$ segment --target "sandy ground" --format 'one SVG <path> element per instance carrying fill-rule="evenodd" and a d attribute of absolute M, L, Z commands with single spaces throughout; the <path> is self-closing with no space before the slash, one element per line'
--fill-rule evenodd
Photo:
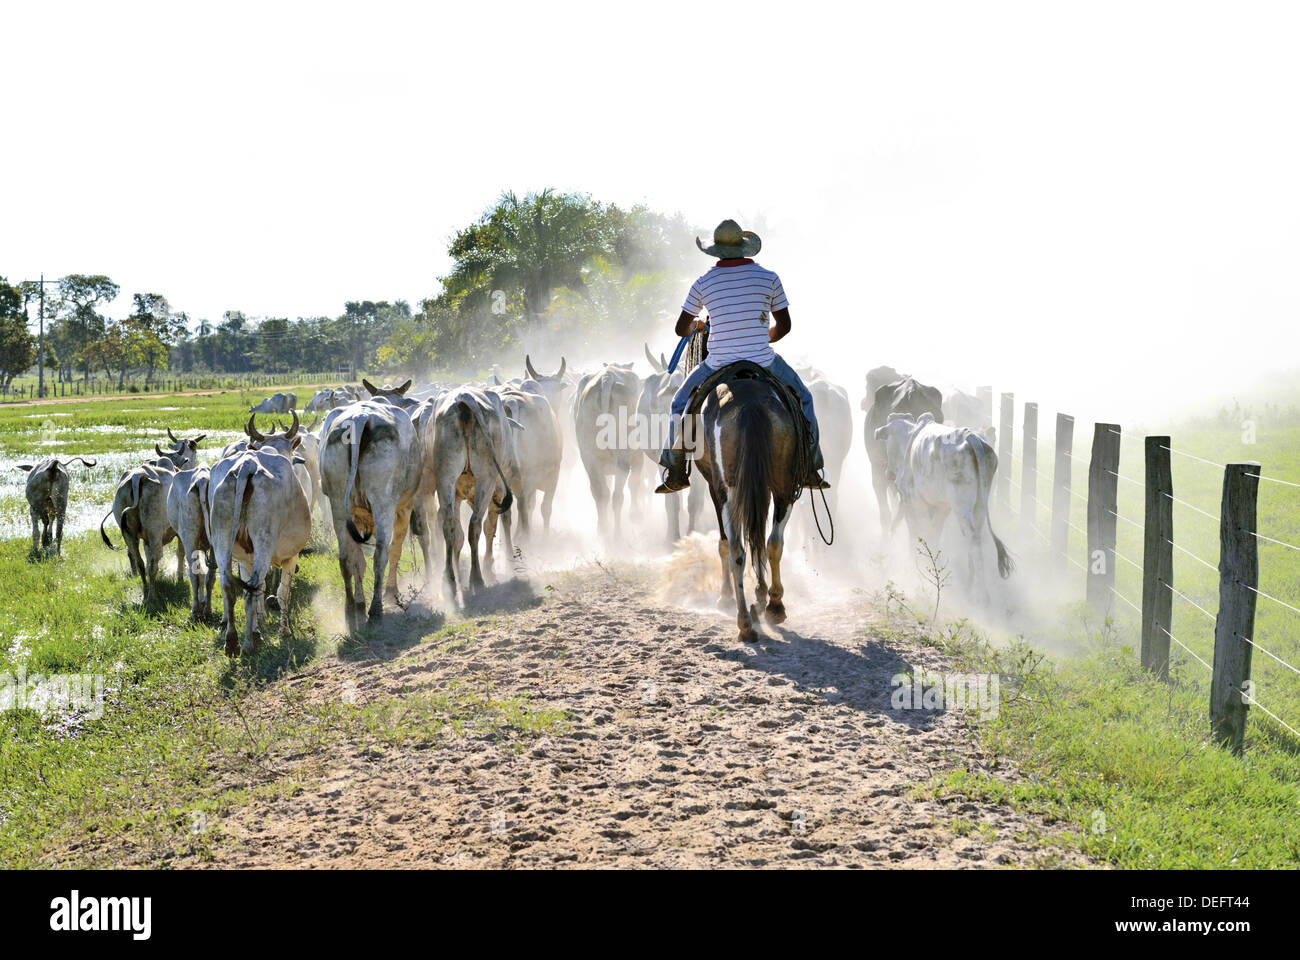
<path fill-rule="evenodd" d="M 453 682 L 490 683 L 494 695 L 526 694 L 534 703 L 567 710 L 571 721 L 564 733 L 512 741 L 465 734 L 422 749 L 367 746 L 315 759 L 307 789 L 289 798 L 260 800 L 226 818 L 213 861 L 180 854 L 166 862 L 177 867 L 968 867 L 1088 865 L 1082 858 L 1049 855 L 1038 839 L 1053 828 L 999 806 L 918 798 L 910 788 L 961 763 L 1012 780 L 1019 774 L 981 754 L 959 713 L 892 710 L 890 678 L 913 667 L 943 669 L 936 653 L 888 628 L 861 595 L 822 606 L 790 593 L 790 620 L 754 645 L 737 642 L 733 615 L 664 604 L 653 564 L 617 571 L 598 566 L 567 577 L 502 585 L 516 613 L 482 617 L 472 641 L 440 650 L 426 641 L 383 655 L 372 645 L 361 659 L 324 661 L 281 682 L 306 685 L 313 697 L 355 696 L 359 703 L 378 696 L 442 690 Z M 956 818 L 984 827 L 962 836 L 951 825 Z"/>

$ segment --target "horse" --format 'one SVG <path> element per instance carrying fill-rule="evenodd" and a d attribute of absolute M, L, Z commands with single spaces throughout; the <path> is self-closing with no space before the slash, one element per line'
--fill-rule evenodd
<path fill-rule="evenodd" d="M 749 643 L 759 639 L 752 622 L 763 615 L 770 624 L 782 624 L 787 617 L 780 568 L 786 527 L 799 488 L 797 470 L 799 435 L 792 414 L 777 393 L 777 387 L 766 381 L 725 375 L 705 400 L 701 411 L 703 436 L 696 450 L 696 467 L 707 481 L 720 527 L 719 558 L 722 565 L 722 589 L 717 605 L 726 610 L 732 601 L 727 588 L 732 585 L 740 641 Z M 746 605 L 743 579 L 747 547 L 757 580 L 756 601 L 752 608 Z M 768 532 L 769 505 L 772 509 L 772 525 Z M 771 585 L 766 583 L 768 565 L 771 569 Z"/>

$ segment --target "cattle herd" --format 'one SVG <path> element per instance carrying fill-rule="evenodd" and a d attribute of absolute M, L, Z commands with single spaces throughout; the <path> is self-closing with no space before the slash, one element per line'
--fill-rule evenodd
<path fill-rule="evenodd" d="M 523 377 L 461 384 L 379 386 L 369 383 L 318 390 L 303 410 L 318 417 L 309 428 L 301 423 L 293 393 L 277 393 L 250 409 L 245 438 L 227 445 L 215 464 L 199 465 L 198 449 L 205 436 L 177 437 L 169 428 L 167 448 L 155 443 L 156 458 L 122 473 L 99 531 L 105 544 L 114 546 L 103 526 L 113 515 L 148 604 L 156 600 L 158 567 L 165 547 L 176 540 L 177 579 L 189 581 L 192 618 L 209 618 L 213 582 L 220 576 L 224 606 L 221 626 L 228 655 L 250 654 L 258 645 L 267 608 L 279 611 L 282 633 L 288 630 L 291 581 L 311 533 L 313 513 L 329 521 L 337 541 L 348 631 L 355 631 L 396 604 L 398 559 L 408 534 L 415 537 L 424 560 L 425 588 L 434 588 L 437 542 L 442 540 L 442 586 L 454 603 L 483 588 L 499 530 L 506 553 L 512 553 L 512 515 L 521 538 L 547 537 L 562 463 L 575 449 L 594 500 L 597 533 L 607 538 L 621 532 L 626 500 L 639 512 L 651 496 L 662 438 L 653 425 L 667 423 L 671 399 L 684 377 L 646 349 L 651 375 L 642 379 L 630 363 L 607 363 L 586 373 L 570 372 L 563 358 L 555 374 L 541 374 L 525 356 Z M 964 578 L 976 597 L 989 598 L 983 577 L 985 529 L 994 543 L 1000 575 L 1010 575 L 1011 561 L 989 518 L 989 493 L 997 463 L 990 429 L 975 398 L 959 391 L 948 398 L 946 426 L 941 392 L 887 366 L 867 373 L 865 443 L 884 535 L 905 519 L 913 536 L 936 539 L 952 513 L 969 552 Z M 60 551 L 71 465 L 82 458 L 25 464 L 34 554 Z M 799 371 L 815 396 L 833 510 L 853 435 L 848 391 L 806 367 Z M 693 478 L 690 490 L 663 496 L 668 542 L 690 531 L 698 529 L 707 486 Z M 268 433 L 258 428 L 257 415 L 289 418 Z M 242 637 L 235 619 L 235 600 L 245 600 Z M 368 552 L 373 578 L 368 604 L 364 586 Z M 468 577 L 461 577 L 460 557 L 469 545 Z M 610 431 L 630 418 L 639 429 Z"/>

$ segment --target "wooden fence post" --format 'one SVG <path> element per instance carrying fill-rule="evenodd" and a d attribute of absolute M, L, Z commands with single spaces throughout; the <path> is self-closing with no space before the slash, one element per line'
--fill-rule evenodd
<path fill-rule="evenodd" d="M 1210 713 L 1212 734 L 1216 740 L 1231 747 L 1234 753 L 1242 753 L 1249 700 L 1252 692 L 1251 671 L 1252 647 L 1258 577 L 1258 558 L 1256 538 L 1256 504 L 1260 464 L 1253 462 L 1233 462 L 1225 467 L 1221 508 L 1219 609 L 1216 619 Z"/>
<path fill-rule="evenodd" d="M 1168 680 L 1172 608 L 1173 564 L 1173 510 L 1170 453 L 1170 438 L 1166 436 L 1146 436 L 1145 441 L 1145 493 L 1141 661 L 1144 668 L 1153 672 L 1162 680 Z"/>
<path fill-rule="evenodd" d="M 1003 392 L 1001 396 L 1001 421 L 999 429 L 999 469 L 997 477 L 998 485 L 998 500 L 1006 515 L 1009 515 L 1011 503 L 1010 496 L 1010 476 L 1013 450 L 1012 446 L 1014 411 L 1014 394 Z"/>
<path fill-rule="evenodd" d="M 1120 427 L 1116 424 L 1096 423 L 1089 468 L 1089 483 L 1087 507 L 1087 603 L 1094 611 L 1104 616 L 1111 608 L 1113 592 L 1117 518 L 1117 493 L 1120 452 Z"/>
<path fill-rule="evenodd" d="M 981 428 L 993 427 L 993 392 L 991 386 L 981 386 L 976 388 L 976 392 L 982 419 Z"/>
<path fill-rule="evenodd" d="M 1036 526 L 1037 490 L 1037 404 L 1025 402 L 1023 414 L 1021 501 L 1020 510 L 1022 523 L 1027 533 L 1031 534 Z"/>

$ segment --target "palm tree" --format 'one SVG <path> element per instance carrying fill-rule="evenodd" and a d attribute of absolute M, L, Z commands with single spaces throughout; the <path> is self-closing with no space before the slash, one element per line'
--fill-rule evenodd
<path fill-rule="evenodd" d="M 494 209 L 477 223 L 457 234 L 449 249 L 456 266 L 442 284 L 456 306 L 473 311 L 494 300 L 522 304 L 525 321 L 532 323 L 546 310 L 556 289 L 567 288 L 589 300 L 582 270 L 596 258 L 610 256 L 612 245 L 602 207 L 583 194 L 559 194 L 551 188 L 519 198 L 512 192 L 503 193 Z"/>

